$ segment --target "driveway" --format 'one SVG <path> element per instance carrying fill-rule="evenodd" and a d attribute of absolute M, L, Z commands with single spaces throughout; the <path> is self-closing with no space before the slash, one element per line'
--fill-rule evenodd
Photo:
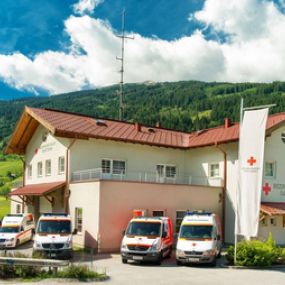
<path fill-rule="evenodd" d="M 120 254 L 106 254 L 96 255 L 92 259 L 90 255 L 82 253 L 76 253 L 75 258 L 77 263 L 85 264 L 91 266 L 100 272 L 106 271 L 111 278 L 103 283 L 118 285 L 161 285 L 159 284 L 170 285 L 177 284 L 182 285 L 186 284 L 197 285 L 248 285 L 246 284 L 255 285 L 269 284 L 272 285 L 284 285 L 285 275 L 285 269 L 271 270 L 263 270 L 231 269 L 222 267 L 225 262 L 223 257 L 218 261 L 218 265 L 214 268 L 206 266 L 177 266 L 175 260 L 174 253 L 170 259 L 164 260 L 161 266 L 150 264 L 142 264 L 134 263 L 122 264 Z M 60 284 L 69 284 L 71 282 L 44 280 L 32 284 L 47 284 L 51 285 Z M 0 284 L 12 284 L 19 285 L 24 282 L 7 282 L 0 279 Z M 21 247 L 20 252 L 28 251 L 28 249 Z"/>

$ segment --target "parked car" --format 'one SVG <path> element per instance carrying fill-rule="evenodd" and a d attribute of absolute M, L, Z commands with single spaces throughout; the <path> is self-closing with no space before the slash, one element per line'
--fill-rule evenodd
<path fill-rule="evenodd" d="M 177 265 L 181 265 L 183 263 L 206 263 L 216 265 L 216 258 L 220 256 L 222 247 L 222 237 L 221 224 L 218 215 L 213 213 L 207 212 L 196 212 L 190 212 L 183 218 L 180 229 L 178 237 L 176 252 L 176 257 Z"/>
<path fill-rule="evenodd" d="M 125 232 L 124 231 L 124 235 L 121 246 L 121 254 L 123 263 L 127 263 L 128 260 L 143 261 L 151 261 L 156 263 L 161 264 L 163 258 L 171 256 L 173 244 L 172 229 L 172 224 L 170 218 L 166 217 L 137 217 L 135 218 L 131 219 Z"/>
<path fill-rule="evenodd" d="M 0 247 L 5 248 L 15 248 L 19 245 L 24 243 L 32 239 L 35 227 L 33 215 L 29 213 L 25 213 L 23 214 L 9 214 L 3 218 L 2 222 L 2 226 L 0 228 Z"/>
<path fill-rule="evenodd" d="M 55 213 L 44 213 L 39 219 L 36 229 L 34 240 L 33 250 L 33 254 L 39 253 L 47 257 L 52 258 L 60 258 L 71 259 L 73 254 L 72 247 L 72 234 L 76 234 L 77 230 L 72 231 L 72 225 L 71 218 L 68 214 L 62 213 L 57 214 Z"/>

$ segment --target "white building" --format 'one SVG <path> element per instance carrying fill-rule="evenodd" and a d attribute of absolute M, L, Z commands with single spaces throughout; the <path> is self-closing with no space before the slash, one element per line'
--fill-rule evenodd
<path fill-rule="evenodd" d="M 235 202 L 239 124 L 231 124 L 227 118 L 223 126 L 194 133 L 187 133 L 163 129 L 159 125 L 155 128 L 111 120 L 98 120 L 85 116 L 51 110 L 30 108 L 26 107 L 17 125 L 6 150 L 9 153 L 17 153 L 25 156 L 24 186 L 11 192 L 12 211 L 32 211 L 37 219 L 42 212 L 57 212 L 68 211 L 71 215 L 78 232 L 74 240 L 79 245 L 97 248 L 100 252 L 119 250 L 121 235 L 131 217 L 133 209 L 142 209 L 147 211 L 148 215 L 168 215 L 177 229 L 185 211 L 202 209 L 219 213 L 223 221 L 226 242 L 233 242 L 234 217 L 233 206 Z M 268 117 L 265 148 L 264 189 L 262 196 L 260 237 L 266 238 L 270 230 L 278 243 L 284 243 L 285 235 L 285 162 L 284 142 L 285 132 L 285 112 Z"/>

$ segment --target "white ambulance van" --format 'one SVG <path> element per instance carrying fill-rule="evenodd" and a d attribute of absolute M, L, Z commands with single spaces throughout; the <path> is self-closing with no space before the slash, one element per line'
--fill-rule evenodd
<path fill-rule="evenodd" d="M 166 217 L 146 217 L 142 216 L 131 219 L 124 234 L 121 246 L 121 254 L 123 263 L 127 263 L 128 260 L 140 261 L 151 261 L 157 264 L 161 264 L 163 258 L 170 257 L 172 252 L 173 241 L 172 230 L 172 224 L 170 218 Z"/>
<path fill-rule="evenodd" d="M 46 213 L 41 215 L 38 222 L 36 229 L 34 240 L 33 250 L 33 254 L 40 253 L 47 257 L 52 258 L 61 258 L 72 259 L 72 234 L 75 234 L 76 234 L 76 230 L 72 233 L 72 227 L 71 218 L 68 214 L 62 213 Z"/>
<path fill-rule="evenodd" d="M 221 224 L 218 215 L 213 213 L 200 211 L 195 211 L 193 212 L 188 212 L 182 221 L 178 237 L 176 253 L 176 257 L 177 265 L 181 265 L 183 263 L 207 263 L 216 266 L 216 258 L 220 256 L 222 247 L 222 237 Z"/>
<path fill-rule="evenodd" d="M 25 213 L 23 214 L 9 214 L 3 218 L 2 223 L 0 230 L 0 248 L 15 248 L 19 245 L 24 243 L 32 239 L 35 227 L 33 215 L 29 213 Z"/>

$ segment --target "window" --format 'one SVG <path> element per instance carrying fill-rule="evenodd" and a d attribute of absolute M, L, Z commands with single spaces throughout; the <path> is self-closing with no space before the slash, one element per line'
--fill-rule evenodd
<path fill-rule="evenodd" d="M 176 166 L 172 165 L 167 165 L 159 164 L 161 165 L 156 165 L 156 170 L 158 179 L 159 178 L 170 178 L 175 179 L 176 177 Z"/>
<path fill-rule="evenodd" d="M 37 173 L 38 177 L 41 177 L 43 175 L 42 162 L 38 162 L 37 167 Z"/>
<path fill-rule="evenodd" d="M 125 161 L 123 161 L 113 160 L 113 174 L 125 174 Z"/>
<path fill-rule="evenodd" d="M 212 177 L 219 177 L 220 174 L 219 171 L 220 173 L 219 169 L 220 171 L 219 167 L 219 163 L 212 163 L 214 164 L 210 164 L 209 167 L 209 176 Z"/>
<path fill-rule="evenodd" d="M 126 170 L 126 163 L 125 161 L 117 160 L 111 160 L 103 159 L 101 162 L 102 173 L 109 174 L 116 174 L 118 175 L 125 174 Z"/>
<path fill-rule="evenodd" d="M 162 210 L 157 210 L 159 211 L 156 210 L 152 212 L 153 217 L 163 217 L 164 215 L 164 211 Z"/>
<path fill-rule="evenodd" d="M 102 160 L 101 163 L 102 173 L 111 173 L 111 161 L 109 160 Z"/>
<path fill-rule="evenodd" d="M 28 177 L 29 179 L 32 178 L 32 165 L 30 165 L 32 164 L 28 165 Z"/>
<path fill-rule="evenodd" d="M 176 211 L 176 233 L 178 233 L 183 219 L 187 212 L 188 211 Z"/>
<path fill-rule="evenodd" d="M 16 213 L 19 214 L 21 213 L 21 205 L 20 204 L 16 204 Z"/>
<path fill-rule="evenodd" d="M 63 156 L 61 157 L 59 157 L 58 160 L 58 170 L 59 174 L 63 174 L 65 171 L 65 157 Z"/>
<path fill-rule="evenodd" d="M 277 221 L 276 218 L 270 218 L 270 223 L 272 226 L 276 226 L 277 225 Z"/>
<path fill-rule="evenodd" d="M 260 220 L 262 226 L 265 227 L 269 226 L 268 225 L 268 218 L 266 216 L 262 216 L 261 218 L 261 222 Z"/>
<path fill-rule="evenodd" d="M 46 176 L 50 176 L 51 174 L 51 160 L 49 159 L 50 160 L 46 160 L 45 163 L 45 174 Z"/>
<path fill-rule="evenodd" d="M 275 162 L 266 162 L 265 165 L 265 177 L 275 177 L 275 172 L 276 172 L 275 170 L 276 166 Z"/>
<path fill-rule="evenodd" d="M 82 208 L 75 208 L 75 228 L 76 228 L 78 233 L 82 233 L 82 221 L 83 215 L 82 217 L 83 212 Z"/>

